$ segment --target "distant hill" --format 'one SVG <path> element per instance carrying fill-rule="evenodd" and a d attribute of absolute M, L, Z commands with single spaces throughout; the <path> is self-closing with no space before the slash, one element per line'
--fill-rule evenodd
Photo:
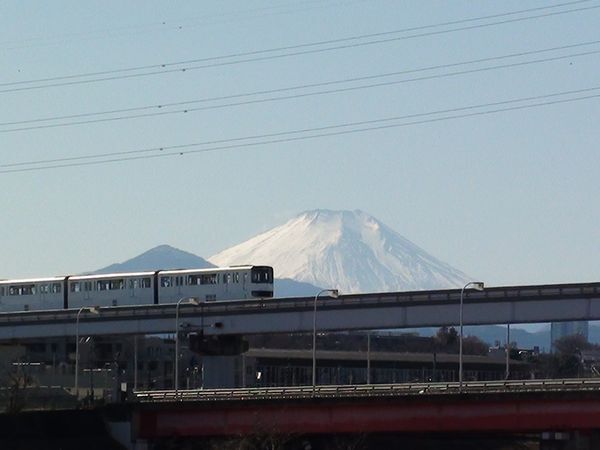
<path fill-rule="evenodd" d="M 126 272 L 149 271 L 164 269 L 210 268 L 215 266 L 204 259 L 191 253 L 166 245 L 160 245 L 149 250 L 135 257 L 121 263 L 116 263 L 92 272 L 97 274 Z"/>

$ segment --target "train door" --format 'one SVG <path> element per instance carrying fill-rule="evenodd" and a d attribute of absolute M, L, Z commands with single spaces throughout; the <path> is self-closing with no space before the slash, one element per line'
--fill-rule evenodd
<path fill-rule="evenodd" d="M 244 271 L 242 277 L 242 286 L 244 300 L 248 298 L 248 283 L 249 273 L 248 271 Z"/>
<path fill-rule="evenodd" d="M 47 293 L 48 285 L 46 284 L 41 284 L 37 286 L 40 309 L 49 309 L 47 303 Z"/>
<path fill-rule="evenodd" d="M 140 281 L 137 279 L 129 279 L 125 281 L 127 282 L 127 284 L 128 294 L 130 298 L 134 298 L 136 289 L 137 287 L 138 289 Z"/>
<path fill-rule="evenodd" d="M 91 299 L 92 283 L 91 281 L 86 281 L 82 284 L 84 284 L 83 288 L 84 294 L 84 300 L 85 298 L 87 304 L 89 304 L 89 300 Z"/>
<path fill-rule="evenodd" d="M 235 298 L 239 299 L 243 298 L 243 290 L 241 285 L 240 272 L 241 271 L 237 270 L 236 271 L 232 273 L 232 281 L 234 282 L 235 286 Z"/>
<path fill-rule="evenodd" d="M 230 288 L 231 290 L 230 283 L 232 282 L 231 277 L 231 273 L 222 273 L 223 291 L 223 299 L 230 299 Z"/>
<path fill-rule="evenodd" d="M 51 283 L 42 283 L 36 286 L 37 296 L 39 304 L 38 304 L 37 308 L 42 309 L 52 309 L 56 308 L 56 294 L 53 292 Z"/>
<path fill-rule="evenodd" d="M 176 289 L 178 297 L 181 297 L 185 294 L 181 291 L 183 290 L 184 282 L 184 277 L 182 276 L 177 276 L 176 275 L 175 280 Z"/>
<path fill-rule="evenodd" d="M 49 289 L 47 284 L 41 284 L 37 286 L 39 294 L 39 298 L 40 306 L 41 309 L 48 309 L 47 302 L 48 293 Z"/>

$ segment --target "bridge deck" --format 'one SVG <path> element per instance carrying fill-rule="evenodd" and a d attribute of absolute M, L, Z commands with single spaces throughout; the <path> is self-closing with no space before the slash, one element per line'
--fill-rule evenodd
<path fill-rule="evenodd" d="M 146 439 L 173 436 L 198 436 L 243 435 L 255 433 L 309 434 L 398 432 L 403 433 L 422 433 L 535 432 L 553 430 L 590 430 L 600 428 L 600 380 L 546 380 L 525 382 L 468 383 L 460 393 L 457 384 L 424 384 L 373 386 L 319 387 L 313 397 L 312 388 L 285 388 L 254 390 L 222 390 L 205 392 L 201 395 L 181 390 L 177 399 L 159 393 L 150 397 L 148 392 L 137 394 L 147 403 L 140 403 L 136 409 L 137 434 Z"/>
<path fill-rule="evenodd" d="M 168 390 L 136 391 L 135 396 L 137 401 L 150 403 L 155 402 L 197 402 L 238 401 L 294 399 L 309 398 L 338 398 L 389 397 L 403 396 L 444 395 L 525 393 L 534 392 L 562 392 L 573 391 L 582 392 L 587 391 L 600 392 L 600 379 L 592 378 L 576 379 L 503 380 L 466 382 L 462 386 L 457 382 L 443 383 L 418 383 L 342 385 L 298 386 L 253 388 L 199 389 L 174 391 Z"/>

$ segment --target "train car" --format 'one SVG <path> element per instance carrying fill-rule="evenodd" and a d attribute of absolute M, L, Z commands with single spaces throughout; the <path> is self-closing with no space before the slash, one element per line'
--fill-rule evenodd
<path fill-rule="evenodd" d="M 125 306 L 151 304 L 155 303 L 156 289 L 155 291 L 156 272 L 138 272 L 134 273 L 119 273 L 95 275 L 69 276 L 67 282 L 68 295 L 67 308 L 78 308 L 90 306 Z"/>
<path fill-rule="evenodd" d="M 250 265 L 208 269 L 171 270 L 158 272 L 159 285 L 158 290 L 159 303 L 174 303 L 185 297 L 196 297 L 203 301 L 231 300 L 257 298 L 268 298 L 273 297 L 273 268 L 268 266 L 248 266 Z"/>
<path fill-rule="evenodd" d="M 66 296 L 65 283 L 66 277 L 50 277 L 46 278 L 13 280 L 0 280 L 0 312 L 14 312 L 19 311 L 42 310 L 62 309 L 66 307 Z"/>
<path fill-rule="evenodd" d="M 92 306 L 121 306 L 175 303 L 184 297 L 194 297 L 202 301 L 215 301 L 273 297 L 273 267 L 248 265 L 222 268 L 200 269 L 170 270 L 92 275 L 79 275 L 34 279 L 0 281 L 0 312 L 28 311 L 56 309 L 75 309 Z"/>

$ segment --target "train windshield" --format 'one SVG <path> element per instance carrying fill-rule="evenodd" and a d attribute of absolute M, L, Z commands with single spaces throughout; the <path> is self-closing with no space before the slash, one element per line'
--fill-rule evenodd
<path fill-rule="evenodd" d="M 273 270 L 271 267 L 267 267 L 263 266 L 264 267 L 253 267 L 251 270 L 251 281 L 254 283 L 264 283 L 273 284 Z"/>

